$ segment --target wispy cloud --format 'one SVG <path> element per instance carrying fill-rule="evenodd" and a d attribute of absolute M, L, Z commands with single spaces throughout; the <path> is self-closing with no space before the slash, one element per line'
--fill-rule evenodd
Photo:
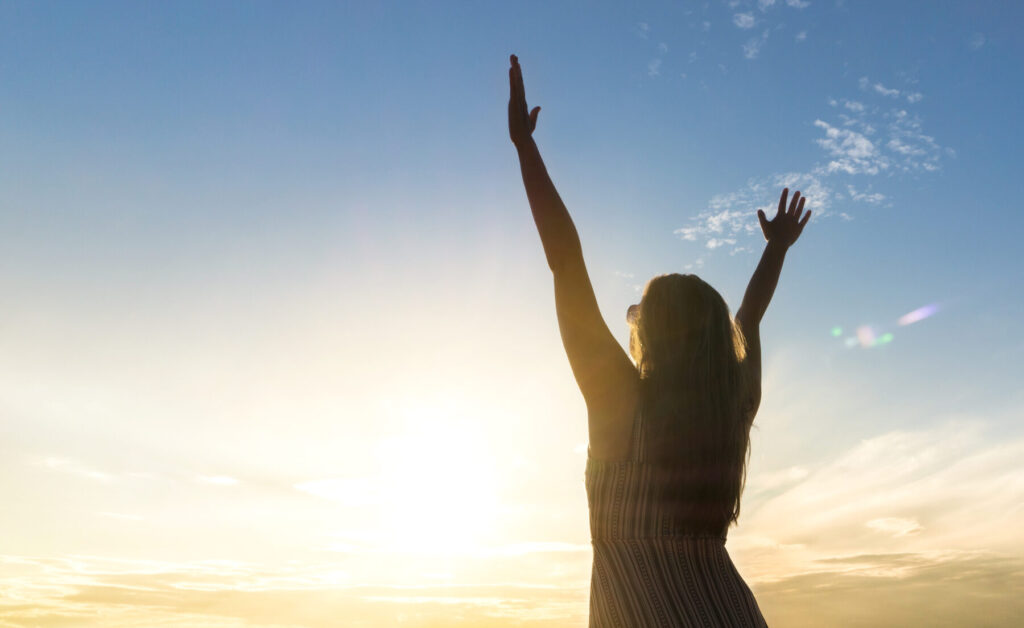
<path fill-rule="evenodd" d="M 749 29 L 755 27 L 755 19 L 752 13 L 738 13 L 733 15 L 733 22 L 738 28 L 745 29 Z"/>
<path fill-rule="evenodd" d="M 37 460 L 36 464 L 50 470 L 102 482 L 110 481 L 114 479 L 114 474 L 89 467 L 72 460 L 53 456 L 47 456 Z"/>
<path fill-rule="evenodd" d="M 682 239 L 702 243 L 707 250 L 729 247 L 731 254 L 746 249 L 741 240 L 745 236 L 760 237 L 755 216 L 755 209 L 774 207 L 780 188 L 800 189 L 808 199 L 806 208 L 814 211 L 815 220 L 829 215 L 833 203 L 863 203 L 876 205 L 888 200 L 888 195 L 859 180 L 903 173 L 930 172 L 939 169 L 943 158 L 956 155 L 952 149 L 940 146 L 934 138 L 924 132 L 921 117 L 889 100 L 900 91 L 863 77 L 857 83 L 867 97 L 867 101 L 842 98 L 828 100 L 832 114 L 814 119 L 811 125 L 822 134 L 812 141 L 823 150 L 823 158 L 805 171 L 781 173 L 750 179 L 737 191 L 713 196 L 706 208 L 674 232 Z M 907 102 L 916 103 L 924 97 L 919 92 L 906 92 Z M 846 210 L 837 214 L 846 219 L 852 218 Z"/>
<path fill-rule="evenodd" d="M 763 611 L 772 624 L 803 628 L 822 626 L 844 626 L 858 628 L 881 626 L 975 626 L 982 617 L 986 626 L 1017 626 L 1024 615 L 1024 561 L 1018 556 L 975 551 L 967 552 L 850 554 L 820 560 L 814 571 L 772 581 L 757 583 L 752 587 Z"/>
<path fill-rule="evenodd" d="M 763 558 L 761 576 L 815 570 L 817 559 L 849 553 L 967 551 L 979 548 L 979 538 L 990 551 L 1018 552 L 1024 548 L 1013 527 L 1005 525 L 1014 505 L 1024 504 L 1024 469 L 1017 463 L 1024 455 L 1024 439 L 992 439 L 978 421 L 950 421 L 920 430 L 893 430 L 861 441 L 832 460 L 808 469 L 806 477 L 792 484 L 785 491 L 758 504 L 749 512 L 741 530 L 757 530 L 753 536 L 738 535 L 735 541 Z M 778 546 L 793 548 L 781 552 L 769 549 Z"/>
<path fill-rule="evenodd" d="M 649 61 L 648 66 L 648 76 L 655 77 L 660 75 L 660 68 L 662 63 L 661 59 L 656 58 Z"/>
<path fill-rule="evenodd" d="M 979 32 L 978 33 L 974 33 L 968 41 L 968 46 L 973 50 L 978 50 L 983 47 L 986 43 L 986 36 Z"/>
<path fill-rule="evenodd" d="M 923 529 L 916 519 L 903 517 L 883 517 L 868 521 L 864 524 L 869 528 L 885 534 L 890 534 L 895 537 L 918 533 Z"/>
<path fill-rule="evenodd" d="M 887 431 L 851 444 L 847 450 L 822 462 L 769 473 L 765 485 L 776 490 L 759 490 L 757 475 L 750 477 L 747 514 L 730 538 L 730 550 L 751 584 L 765 613 L 784 625 L 969 625 L 980 615 L 995 625 L 1011 626 L 1024 610 L 1024 602 L 1016 600 L 1024 590 L 1024 544 L 1012 523 L 1024 502 L 1024 470 L 1018 462 L 1024 454 L 1024 439 L 991 433 L 989 422 L 961 419 L 940 421 L 927 428 Z M 884 609 L 884 623 L 878 611 L 851 613 L 859 600 Z M 1003 613 L 1004 602 L 1014 597 L 1013 611 Z M 993 581 L 999 583 L 1000 593 L 992 594 Z M 937 602 L 940 598 L 952 598 L 956 603 Z"/>
<path fill-rule="evenodd" d="M 826 172 L 830 173 L 840 171 L 849 174 L 877 174 L 882 170 L 888 168 L 888 162 L 880 153 L 877 147 L 863 134 L 847 128 L 833 126 L 819 119 L 814 121 L 814 125 L 824 130 L 826 137 L 815 140 L 818 145 L 825 149 L 829 156 L 833 158 L 825 167 Z"/>
<path fill-rule="evenodd" d="M 738 190 L 729 193 L 716 195 L 708 202 L 708 207 L 691 220 L 691 224 L 675 230 L 675 234 L 684 240 L 702 242 L 707 249 L 716 249 L 726 245 L 736 245 L 740 236 L 760 236 L 760 228 L 752 210 L 759 208 L 770 208 L 777 200 L 779 192 L 783 187 L 803 190 L 808 199 L 806 208 L 823 214 L 829 206 L 832 198 L 832 191 L 818 174 L 810 173 L 789 172 L 748 180 L 747 184 Z"/>
<path fill-rule="evenodd" d="M 850 199 L 859 202 L 865 202 L 871 204 L 878 204 L 885 200 L 886 196 L 883 194 L 875 192 L 868 192 L 858 191 L 854 185 L 847 185 L 847 191 Z"/>
<path fill-rule="evenodd" d="M 750 39 L 743 45 L 744 57 L 748 59 L 755 59 L 759 55 L 762 48 L 767 41 L 771 32 L 769 29 L 765 29 L 759 37 L 755 37 Z"/>

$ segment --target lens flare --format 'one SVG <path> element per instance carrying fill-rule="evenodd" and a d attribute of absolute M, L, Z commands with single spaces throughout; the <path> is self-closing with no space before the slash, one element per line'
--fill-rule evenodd
<path fill-rule="evenodd" d="M 873 330 L 868 326 L 860 326 L 856 332 L 858 341 L 862 347 L 869 347 L 873 345 L 875 341 L 875 335 Z"/>
<path fill-rule="evenodd" d="M 902 326 L 913 324 L 929 317 L 935 314 L 939 308 L 937 304 L 929 304 L 908 313 L 899 318 L 898 323 Z"/>
<path fill-rule="evenodd" d="M 839 326 L 834 326 L 831 331 L 831 335 L 834 337 L 838 337 L 842 335 L 843 331 L 841 327 Z"/>

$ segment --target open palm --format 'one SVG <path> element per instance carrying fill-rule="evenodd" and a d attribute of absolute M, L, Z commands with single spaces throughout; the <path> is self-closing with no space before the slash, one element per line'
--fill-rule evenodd
<path fill-rule="evenodd" d="M 795 192 L 787 209 L 788 188 L 784 188 L 781 195 L 776 215 L 769 222 L 763 210 L 758 210 L 758 217 L 762 231 L 767 241 L 787 247 L 791 246 L 798 239 L 810 217 L 811 211 L 803 212 L 804 205 L 806 200 L 799 191 Z"/>
<path fill-rule="evenodd" d="M 516 55 L 511 55 L 509 75 L 510 83 L 510 97 L 508 109 L 508 119 L 510 136 L 513 143 L 518 146 L 530 138 L 536 126 L 540 110 L 539 106 L 530 111 L 527 106 L 521 68 Z"/>

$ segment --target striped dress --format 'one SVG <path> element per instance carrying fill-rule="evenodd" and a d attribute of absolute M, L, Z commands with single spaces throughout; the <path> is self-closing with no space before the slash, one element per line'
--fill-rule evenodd
<path fill-rule="evenodd" d="M 674 524 L 672 519 L 652 497 L 652 477 L 654 468 L 643 461 L 643 423 L 638 413 L 634 425 L 630 460 L 623 461 L 602 461 L 588 456 L 585 475 L 593 550 L 590 602 L 590 628 L 656 628 L 765 627 L 766 623 L 751 592 L 737 571 L 725 548 L 725 530 L 721 535 L 689 534 Z"/>

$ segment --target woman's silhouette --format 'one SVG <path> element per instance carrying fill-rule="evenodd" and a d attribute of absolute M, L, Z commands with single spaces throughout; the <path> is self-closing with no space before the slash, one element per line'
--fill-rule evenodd
<path fill-rule="evenodd" d="M 760 209 L 757 216 L 768 243 L 733 321 L 725 301 L 712 287 L 694 275 L 668 274 L 650 279 L 639 304 L 628 308 L 631 360 L 617 343 L 601 316 L 585 264 L 577 231 L 548 174 L 532 136 L 540 108 L 527 109 L 520 65 L 513 54 L 510 71 L 509 132 L 518 152 L 528 199 L 554 281 L 557 316 L 563 344 L 588 410 L 589 446 L 585 477 L 594 554 L 590 598 L 590 627 L 765 626 L 765 622 L 751 592 L 735 568 L 725 548 L 727 529 L 737 519 L 749 445 L 749 431 L 760 401 L 760 353 L 759 324 L 775 289 L 787 249 L 797 240 L 810 216 L 798 191 L 787 205 L 788 190 L 783 190 L 777 212 L 770 222 Z"/>

